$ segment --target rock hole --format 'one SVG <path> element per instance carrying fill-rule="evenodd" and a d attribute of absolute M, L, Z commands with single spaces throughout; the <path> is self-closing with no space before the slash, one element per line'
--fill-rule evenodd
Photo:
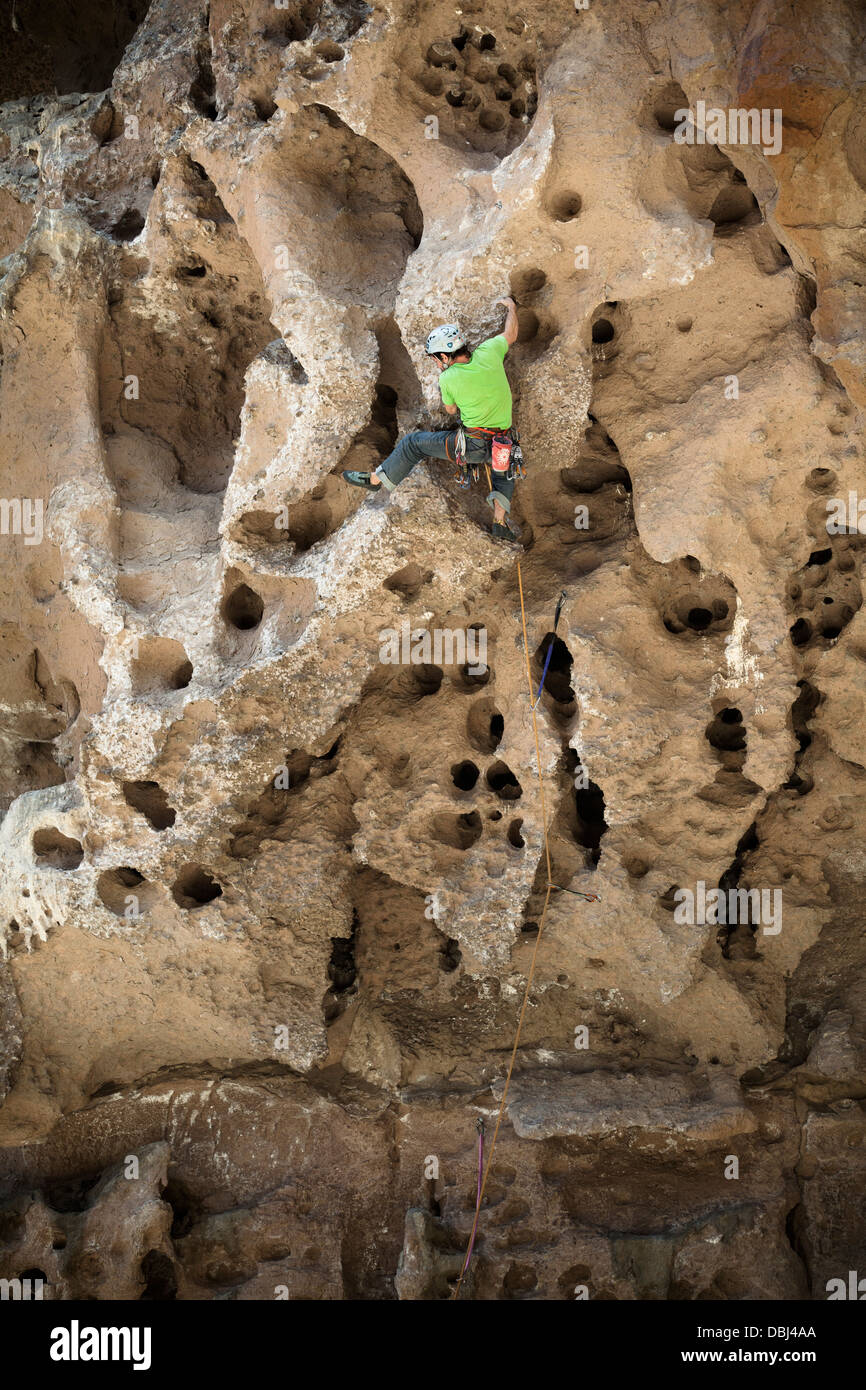
<path fill-rule="evenodd" d="M 462 954 L 457 939 L 446 937 L 440 950 L 438 963 L 440 970 L 446 973 L 453 973 L 459 966 L 462 960 Z"/>
<path fill-rule="evenodd" d="M 328 974 L 334 994 L 343 994 L 352 987 L 357 977 L 353 938 L 333 937 L 332 942 L 332 951 L 328 967 Z"/>
<path fill-rule="evenodd" d="M 830 490 L 837 483 L 837 475 L 835 471 L 826 467 L 816 467 L 809 472 L 806 483 L 811 490 L 821 492 Z"/>
<path fill-rule="evenodd" d="M 485 686 L 490 682 L 492 675 L 489 665 L 479 669 L 479 663 L 471 663 L 467 662 L 457 667 L 458 675 L 455 683 L 460 690 L 467 691 L 476 690 Z"/>
<path fill-rule="evenodd" d="M 705 736 L 712 747 L 718 751 L 739 752 L 746 749 L 746 733 L 740 710 L 732 707 L 727 707 L 720 710 L 706 727 Z"/>
<path fill-rule="evenodd" d="M 452 71 L 456 70 L 457 63 L 451 48 L 458 46 L 454 40 L 435 40 L 428 48 L 425 57 L 426 64 L 435 68 L 446 68 Z"/>
<path fill-rule="evenodd" d="M 285 534 L 287 540 L 294 544 L 297 555 L 304 554 L 314 545 L 325 538 L 330 532 L 332 521 L 330 507 L 319 499 L 296 504 L 291 507 Z"/>
<path fill-rule="evenodd" d="M 523 823 L 522 819 L 516 819 L 509 824 L 507 835 L 508 842 L 517 850 L 522 850 L 525 846 L 525 841 L 521 833 L 521 829 Z"/>
<path fill-rule="evenodd" d="M 716 236 L 727 236 L 741 228 L 756 225 L 762 220 L 758 202 L 746 185 L 731 182 L 720 191 L 707 214 L 708 219 L 714 224 Z"/>
<path fill-rule="evenodd" d="M 597 866 L 601 853 L 601 839 L 608 829 L 605 819 L 605 805 L 604 794 L 598 785 L 590 781 L 586 788 L 575 788 L 574 793 L 575 813 L 574 838 L 579 845 L 589 851 L 589 861 L 593 866 Z"/>
<path fill-rule="evenodd" d="M 572 705 L 576 711 L 575 695 L 571 683 L 571 675 L 573 659 L 567 645 L 552 632 L 548 632 L 537 649 L 534 657 L 539 682 L 547 656 L 548 648 L 552 643 L 552 649 L 543 691 L 560 705 L 567 708 L 570 714 Z"/>
<path fill-rule="evenodd" d="M 82 862 L 84 855 L 83 847 L 79 841 L 65 835 L 55 827 L 47 827 L 35 831 L 32 838 L 32 846 L 37 862 L 42 866 L 56 868 L 62 870 L 73 870 L 78 868 Z"/>
<path fill-rule="evenodd" d="M 811 552 L 807 561 L 807 566 L 819 565 L 823 565 L 831 561 L 833 557 L 833 553 L 831 547 Z"/>
<path fill-rule="evenodd" d="M 188 864 L 182 869 L 170 890 L 175 901 L 184 910 L 191 911 L 206 905 L 222 895 L 222 886 L 198 864 Z"/>
<path fill-rule="evenodd" d="M 721 923 L 716 934 L 716 939 L 724 959 L 753 959 L 756 953 L 755 934 L 759 922 L 751 920 Z M 718 888 L 725 895 L 739 886 L 746 856 L 759 848 L 756 822 L 753 822 L 739 840 L 732 863 L 719 879 Z M 747 917 L 751 916 L 753 907 L 750 901 Z"/>
<path fill-rule="evenodd" d="M 477 765 L 468 759 L 453 765 L 451 769 L 452 782 L 460 791 L 471 791 L 477 783 L 480 771 Z"/>
<path fill-rule="evenodd" d="M 181 643 L 169 638 L 155 637 L 138 638 L 137 653 L 131 662 L 131 673 L 133 692 L 137 695 L 151 695 L 185 688 L 190 682 L 193 672 L 192 665 Z"/>
<path fill-rule="evenodd" d="M 139 236 L 145 225 L 145 220 L 141 213 L 135 208 L 127 208 L 111 227 L 111 236 L 116 240 L 124 242 L 132 241 Z"/>
<path fill-rule="evenodd" d="M 629 876 L 635 878 L 639 878 L 643 877 L 648 873 L 651 866 L 650 862 L 640 854 L 632 853 L 628 853 L 623 856 L 622 862 Z"/>
<path fill-rule="evenodd" d="M 544 271 L 538 268 L 530 267 L 515 272 L 512 278 L 512 293 L 518 299 L 541 290 L 547 284 L 547 277 Z"/>
<path fill-rule="evenodd" d="M 802 775 L 795 772 L 783 785 L 783 789 L 795 791 L 800 796 L 807 795 L 814 787 L 814 779 L 808 774 Z"/>
<path fill-rule="evenodd" d="M 507 123 L 507 117 L 503 112 L 490 108 L 485 108 L 480 112 L 479 119 L 479 123 L 482 128 L 491 132 L 497 132 L 503 130 Z"/>
<path fill-rule="evenodd" d="M 314 51 L 321 59 L 327 63 L 332 63 L 341 61 L 345 56 L 345 50 L 337 43 L 331 40 L 327 39 L 315 44 Z"/>
<path fill-rule="evenodd" d="M 166 793 L 156 781 L 143 780 L 139 781 L 123 781 L 122 786 L 123 794 L 128 804 L 145 816 L 153 828 L 160 831 L 172 827 L 176 819 L 176 811 L 169 805 Z"/>
<path fill-rule="evenodd" d="M 520 307 L 517 312 L 518 316 L 518 343 L 532 342 L 538 335 L 540 324 L 539 316 L 530 308 Z"/>
<path fill-rule="evenodd" d="M 411 669 L 414 681 L 420 699 L 438 693 L 444 678 L 444 673 L 441 667 L 427 663 L 422 663 L 417 665 L 413 665 Z"/>
<path fill-rule="evenodd" d="M 467 738 L 471 745 L 482 753 L 493 753 L 499 745 L 504 733 L 504 719 L 490 698 L 477 701 L 472 707 L 467 717 Z"/>
<path fill-rule="evenodd" d="M 574 191 L 562 191 L 555 194 L 548 200 L 547 207 L 548 215 L 557 222 L 570 222 L 578 217 L 582 209 L 582 197 Z"/>
<path fill-rule="evenodd" d="M 667 134 L 672 136 L 677 127 L 677 111 L 688 111 L 688 98 L 679 82 L 670 82 L 652 98 L 652 116 L 657 128 Z"/>
<path fill-rule="evenodd" d="M 652 110 L 653 117 L 658 128 L 668 134 L 673 134 L 676 128 L 676 111 L 689 108 L 688 98 L 681 87 L 675 83 L 669 83 L 664 88 L 654 99 Z"/>
<path fill-rule="evenodd" d="M 222 615 L 225 621 L 239 630 L 250 630 L 256 628 L 261 622 L 264 611 L 264 602 L 246 583 L 236 586 L 222 603 Z"/>
<path fill-rule="evenodd" d="M 202 1205 L 194 1196 L 191 1190 L 177 1178 L 170 1178 L 161 1194 L 162 1200 L 169 1205 L 173 1213 L 170 1234 L 172 1240 L 177 1240 L 189 1234 L 202 1212 Z"/>
<path fill-rule="evenodd" d="M 535 1270 L 529 1265 L 515 1263 L 509 1266 L 504 1277 L 502 1287 L 507 1298 L 518 1299 L 536 1289 L 538 1281 Z"/>
<path fill-rule="evenodd" d="M 610 320 L 604 317 L 600 317 L 593 322 L 591 330 L 591 338 L 593 343 L 598 344 L 604 344 L 612 341 L 615 335 L 615 330 L 613 325 Z"/>
<path fill-rule="evenodd" d="M 168 1301 L 176 1299 L 178 1290 L 177 1276 L 173 1262 L 164 1252 L 152 1249 L 145 1254 L 141 1264 L 141 1273 L 146 1285 L 140 1296 L 140 1301 Z"/>
<path fill-rule="evenodd" d="M 433 836 L 441 843 L 464 852 L 470 848 L 480 839 L 483 829 L 480 815 L 476 810 L 453 817 L 444 812 L 434 819 Z"/>
<path fill-rule="evenodd" d="M 522 789 L 516 777 L 504 762 L 496 761 L 488 769 L 486 775 L 486 781 L 489 788 L 494 791 L 501 800 L 517 800 L 522 794 Z"/>
<path fill-rule="evenodd" d="M 412 562 L 393 574 L 383 582 L 383 587 L 389 591 L 399 593 L 404 599 L 411 600 L 415 598 L 423 586 L 431 581 L 433 577 L 433 570 L 424 569 L 415 562 Z"/>
<path fill-rule="evenodd" d="M 265 123 L 271 119 L 277 109 L 276 103 L 269 97 L 253 97 L 253 104 L 257 117 L 260 121 Z"/>
<path fill-rule="evenodd" d="M 790 627 L 790 637 L 794 646 L 799 647 L 805 646 L 809 641 L 813 633 L 812 625 L 806 618 L 800 618 Z"/>
<path fill-rule="evenodd" d="M 155 886 L 147 883 L 142 874 L 131 866 L 124 866 L 114 869 L 104 871 L 98 878 L 96 884 L 97 895 L 106 908 L 119 917 L 124 917 L 131 921 L 152 906 L 156 896 Z"/>
<path fill-rule="evenodd" d="M 196 111 L 210 120 L 216 120 L 218 113 L 215 97 L 215 81 L 211 61 L 209 40 L 204 38 L 199 43 L 196 53 L 197 74 L 189 89 L 189 98 Z"/>
<path fill-rule="evenodd" d="M 807 680 L 798 680 L 799 693 L 792 705 L 791 711 L 792 725 L 798 744 L 798 760 L 812 743 L 812 735 L 808 727 L 810 721 L 823 697 L 820 691 Z"/>
<path fill-rule="evenodd" d="M 358 934 L 360 924 L 357 911 L 353 911 L 351 934 L 347 937 L 331 937 L 332 951 L 327 970 L 330 986 L 325 995 L 323 1003 L 323 1010 L 326 1023 L 332 1023 L 344 1012 L 351 998 L 357 991 L 357 976 L 356 953 Z"/>
<path fill-rule="evenodd" d="M 47 1183 L 44 1192 L 46 1203 L 56 1212 L 66 1214 L 87 1210 L 89 1194 L 99 1181 L 100 1173 L 90 1177 L 63 1179 Z"/>
<path fill-rule="evenodd" d="M 712 611 L 703 607 L 697 606 L 689 609 L 686 615 L 686 625 L 694 631 L 700 632 L 705 630 L 713 623 L 713 615 Z"/>

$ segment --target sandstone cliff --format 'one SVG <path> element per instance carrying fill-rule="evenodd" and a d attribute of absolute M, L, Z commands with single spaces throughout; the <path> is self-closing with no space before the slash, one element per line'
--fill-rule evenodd
<path fill-rule="evenodd" d="M 863 12 L 855 0 L 592 0 L 586 9 L 552 0 L 285 0 L 81 0 L 73 30 L 58 8 L 21 0 L 0 22 L 8 55 L 0 111 L 0 456 L 2 511 L 0 1010 L 0 1277 L 41 1270 L 55 1298 L 448 1298 L 473 1219 L 476 1119 L 494 1122 L 547 889 L 544 812 L 549 826 L 552 891 L 466 1295 L 488 1299 L 772 1299 L 825 1298 L 826 1281 L 864 1265 L 866 1022 L 863 537 L 856 526 L 828 533 L 828 503 L 864 494 L 866 121 Z M 515 551 L 490 539 L 483 491 L 458 492 L 446 466 L 420 467 L 386 505 L 347 488 L 340 471 L 381 461 L 401 432 L 443 419 L 423 340 L 433 323 L 458 318 L 473 343 L 501 327 L 500 294 L 518 300 L 521 335 L 507 361 L 529 473 L 515 495 L 532 682 L 538 682 L 560 590 L 568 592 L 538 713 L 539 757 L 529 710 Z M 781 112 L 782 145 L 679 140 L 677 111 L 704 107 Z M 383 632 L 484 633 L 485 661 L 382 662 Z M 683 920 L 688 893 L 764 890 L 780 911 L 758 923 Z"/>

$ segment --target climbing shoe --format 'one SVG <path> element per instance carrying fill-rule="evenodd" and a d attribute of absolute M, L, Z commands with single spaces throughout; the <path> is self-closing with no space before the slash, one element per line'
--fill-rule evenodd
<path fill-rule="evenodd" d="M 514 531 L 507 525 L 498 523 L 494 523 L 491 532 L 492 538 L 497 540 L 504 541 L 511 543 L 518 543 L 518 538 Z"/>
<path fill-rule="evenodd" d="M 342 475 L 347 483 L 364 489 L 374 493 L 378 493 L 383 491 L 383 484 L 377 485 L 370 483 L 370 473 L 353 470 L 343 470 Z"/>

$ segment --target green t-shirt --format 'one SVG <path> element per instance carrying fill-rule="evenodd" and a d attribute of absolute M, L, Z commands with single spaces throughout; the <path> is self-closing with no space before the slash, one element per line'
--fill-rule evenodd
<path fill-rule="evenodd" d="M 456 405 L 460 412 L 462 423 L 467 426 L 506 429 L 512 424 L 512 395 L 503 364 L 509 343 L 502 333 L 483 342 L 474 350 L 470 361 L 464 364 L 454 363 L 441 373 L 439 383 L 443 402 Z"/>

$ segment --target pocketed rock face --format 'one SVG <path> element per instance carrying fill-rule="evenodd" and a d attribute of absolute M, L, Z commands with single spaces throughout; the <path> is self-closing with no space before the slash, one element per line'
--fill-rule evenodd
<path fill-rule="evenodd" d="M 725 7 L 674 0 L 601 6 L 381 3 L 155 0 L 126 7 L 104 41 L 105 6 L 85 6 L 75 46 L 22 3 L 17 81 L 0 110 L 0 448 L 3 567 L 0 805 L 0 1278 L 42 1277 L 54 1299 L 449 1298 L 473 1221 L 477 1119 L 493 1126 L 549 884 L 553 885 L 465 1298 L 819 1299 L 866 1260 L 857 1200 L 866 1149 L 866 1004 L 862 537 L 855 522 L 863 470 L 863 15 L 854 1 L 741 0 Z M 403 430 L 440 423 L 435 374 L 422 349 L 431 324 L 458 318 L 473 344 L 502 326 L 496 297 L 516 296 L 521 336 L 506 360 L 530 474 L 514 495 L 523 556 L 492 541 L 482 494 L 457 492 L 445 465 L 420 466 L 385 505 L 345 486 L 342 468 L 375 466 Z M 676 112 L 706 107 L 781 109 L 783 145 L 679 143 Z M 561 589 L 567 593 L 534 732 L 526 687 L 538 687 Z M 700 910 L 714 889 L 738 907 L 732 921 Z M 828 530 L 828 510 L 854 497 L 852 525 Z"/>

